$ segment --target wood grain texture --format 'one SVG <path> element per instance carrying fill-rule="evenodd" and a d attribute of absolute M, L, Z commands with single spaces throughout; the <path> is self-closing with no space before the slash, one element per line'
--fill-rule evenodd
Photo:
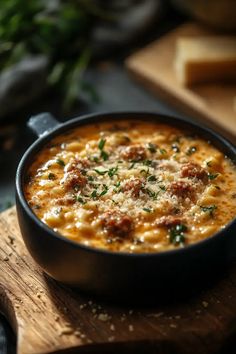
<path fill-rule="evenodd" d="M 155 307 L 140 308 L 124 307 L 107 304 L 85 296 L 76 291 L 63 286 L 51 279 L 42 272 L 32 259 L 25 248 L 18 227 L 15 208 L 11 208 L 0 215 L 0 266 L 1 282 L 0 301 L 1 309 L 9 319 L 17 334 L 17 346 L 19 354 L 60 353 L 66 352 L 73 353 L 157 353 L 209 354 L 216 353 L 225 346 L 235 337 L 236 329 L 236 264 L 222 277 L 217 282 L 214 287 L 203 291 L 190 299 L 175 303 L 163 305 L 157 303 Z"/>
<path fill-rule="evenodd" d="M 196 24 L 192 23 L 188 23 L 181 26 L 144 48 L 130 56 L 126 61 L 126 66 L 135 79 L 153 92 L 161 97 L 167 102 L 173 105 L 184 113 L 199 119 L 203 122 L 224 133 L 235 142 L 236 132 L 236 110 L 234 102 L 236 95 L 236 84 L 217 83 L 211 84 L 201 84 L 187 88 L 181 85 L 178 81 L 175 72 L 174 65 L 176 41 L 179 36 L 194 36 L 209 35 L 214 33 Z"/>

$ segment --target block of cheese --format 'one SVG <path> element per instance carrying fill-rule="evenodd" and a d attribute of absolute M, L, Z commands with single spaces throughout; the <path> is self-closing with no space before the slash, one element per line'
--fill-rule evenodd
<path fill-rule="evenodd" d="M 184 85 L 189 85 L 197 83 L 208 82 L 231 81 L 236 79 L 236 37 L 230 36 L 214 36 L 208 37 L 202 36 L 204 37 L 179 37 L 177 40 L 175 64 L 176 72 L 179 81 Z"/>

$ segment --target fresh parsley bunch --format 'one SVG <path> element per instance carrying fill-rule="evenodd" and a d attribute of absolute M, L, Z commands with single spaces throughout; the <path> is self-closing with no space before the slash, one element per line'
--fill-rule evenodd
<path fill-rule="evenodd" d="M 92 30 L 98 21 L 102 19 L 110 22 L 111 18 L 99 4 L 99 2 L 90 0 L 49 0 L 0 0 L 0 70 L 8 69 L 13 65 L 28 56 L 33 55 L 45 55 L 48 60 L 48 84 L 59 90 L 64 95 L 64 102 L 68 108 L 78 97 L 80 90 L 88 90 L 89 88 L 83 79 L 83 74 L 90 60 L 91 56 L 90 38 Z"/>

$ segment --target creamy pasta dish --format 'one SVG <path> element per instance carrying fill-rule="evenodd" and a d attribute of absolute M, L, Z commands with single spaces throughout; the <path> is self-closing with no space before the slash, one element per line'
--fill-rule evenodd
<path fill-rule="evenodd" d="M 211 144 L 193 133 L 168 125 L 151 122 L 127 120 L 83 125 L 56 137 L 37 154 L 29 170 L 25 187 L 25 196 L 30 206 L 39 219 L 61 235 L 83 245 L 115 251 L 134 253 L 147 252 L 158 252 L 183 247 L 209 237 L 221 229 L 236 216 L 236 168 L 232 161 Z"/>

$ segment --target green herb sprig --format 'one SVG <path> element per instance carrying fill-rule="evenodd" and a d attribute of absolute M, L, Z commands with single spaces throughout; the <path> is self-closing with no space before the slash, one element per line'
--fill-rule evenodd
<path fill-rule="evenodd" d="M 55 180 L 56 178 L 55 174 L 50 172 L 48 176 L 48 179 L 51 180 Z"/>
<path fill-rule="evenodd" d="M 104 148 L 106 141 L 106 139 L 101 139 L 98 144 L 98 147 L 101 152 L 100 153 L 100 157 L 105 161 L 107 161 L 109 158 L 109 156 L 107 152 L 103 150 L 105 149 Z"/>
<path fill-rule="evenodd" d="M 46 1 L 42 0 L 25 1 L 19 0 L 7 0 L 0 3 L 0 35 L 1 39 L 0 50 L 0 70 L 2 71 L 10 67 L 24 58 L 34 55 L 44 55 L 48 60 L 48 85 L 57 90 L 62 96 L 64 100 L 64 105 L 68 108 L 77 101 L 82 92 L 97 101 L 98 96 L 94 89 L 89 83 L 84 80 L 84 73 L 91 59 L 93 53 L 90 45 L 93 32 L 98 21 L 112 23 L 115 19 L 115 15 L 96 2 L 89 0 Z"/>
<path fill-rule="evenodd" d="M 86 201 L 82 198 L 79 196 L 75 199 L 82 204 L 86 204 Z"/>
<path fill-rule="evenodd" d="M 105 175 L 108 171 L 109 170 L 104 170 L 94 169 L 95 172 L 100 175 Z"/>
<path fill-rule="evenodd" d="M 157 181 L 157 177 L 153 175 L 150 175 L 147 179 L 148 182 L 153 182 Z"/>
<path fill-rule="evenodd" d="M 152 209 L 148 208 L 143 208 L 144 211 L 148 213 L 151 213 L 152 211 Z"/>
<path fill-rule="evenodd" d="M 184 244 L 186 240 L 185 233 L 187 230 L 187 226 L 183 224 L 179 224 L 177 225 L 172 227 L 169 231 L 169 238 L 170 242 L 176 245 L 183 244 Z"/>
<path fill-rule="evenodd" d="M 187 156 L 191 156 L 193 154 L 197 151 L 197 148 L 195 146 L 191 146 L 187 151 L 186 154 Z"/>
<path fill-rule="evenodd" d="M 116 175 L 118 171 L 118 166 L 114 167 L 113 167 L 108 170 L 108 175 L 111 179 L 114 175 Z"/>
<path fill-rule="evenodd" d="M 210 172 L 208 175 L 208 179 L 211 180 L 213 180 L 217 178 L 219 174 L 220 173 L 211 174 Z"/>
<path fill-rule="evenodd" d="M 157 147 L 156 144 L 150 143 L 148 143 L 148 148 L 147 146 L 148 150 L 152 153 L 155 153 L 157 151 Z"/>
<path fill-rule="evenodd" d="M 159 148 L 160 153 L 163 155 L 167 153 L 166 149 L 161 148 L 160 150 Z"/>
<path fill-rule="evenodd" d="M 56 163 L 62 167 L 66 166 L 65 165 L 65 162 L 63 160 L 58 158 L 56 161 Z"/>
<path fill-rule="evenodd" d="M 214 215 L 214 213 L 217 208 L 217 206 L 215 205 L 211 205 L 213 206 L 200 206 L 201 210 L 204 212 L 209 213 L 209 214 L 212 218 Z"/>

